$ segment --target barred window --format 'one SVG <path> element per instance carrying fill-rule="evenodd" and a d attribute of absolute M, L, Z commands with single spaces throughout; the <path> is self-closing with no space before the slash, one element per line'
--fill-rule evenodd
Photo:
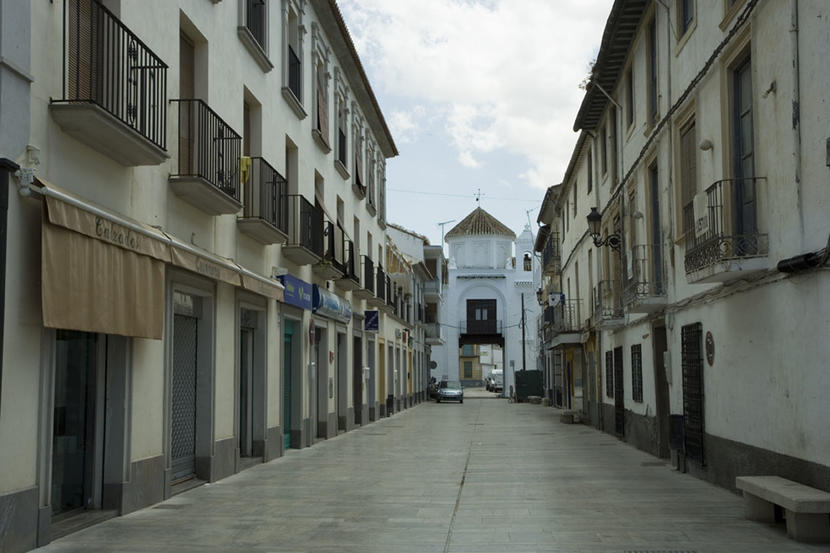
<path fill-rule="evenodd" d="M 606 352 L 605 359 L 606 390 L 606 397 L 614 397 L 614 383 L 613 360 L 613 354 L 610 350 Z"/>
<path fill-rule="evenodd" d="M 631 357 L 632 379 L 632 392 L 633 400 L 642 404 L 643 400 L 642 360 L 642 353 L 641 344 L 631 345 Z"/>

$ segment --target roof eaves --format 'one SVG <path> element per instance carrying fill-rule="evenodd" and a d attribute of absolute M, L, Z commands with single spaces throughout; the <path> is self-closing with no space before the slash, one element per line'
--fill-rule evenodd
<path fill-rule="evenodd" d="M 607 97 L 595 86 L 591 86 L 595 80 L 609 93 L 616 88 L 623 65 L 649 0 L 615 0 L 607 20 L 593 72 L 581 104 L 573 128 L 574 132 L 583 129 L 595 130 L 608 102 Z"/>
<path fill-rule="evenodd" d="M 319 15 L 323 8 L 328 7 L 339 30 L 340 35 L 360 77 L 361 82 L 359 84 L 363 87 L 376 115 L 376 122 L 380 126 L 381 134 L 386 138 L 387 144 L 385 151 L 386 157 L 394 157 L 400 155 L 390 131 L 355 47 L 336 0 L 312 0 L 313 4 Z M 328 38 L 333 41 L 333 36 Z"/>

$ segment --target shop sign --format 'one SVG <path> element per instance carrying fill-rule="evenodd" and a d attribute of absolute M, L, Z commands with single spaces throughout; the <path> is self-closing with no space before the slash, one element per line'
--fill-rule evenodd
<path fill-rule="evenodd" d="M 330 318 L 339 322 L 344 323 L 350 322 L 352 315 L 352 310 L 348 301 L 316 285 L 313 285 L 313 311 L 315 314 Z"/>
<path fill-rule="evenodd" d="M 365 310 L 364 313 L 364 330 L 370 332 L 379 332 L 379 310 Z"/>
<path fill-rule="evenodd" d="M 284 288 L 284 303 L 308 310 L 312 310 L 312 285 L 300 279 L 288 274 L 285 274 L 278 277 Z"/>

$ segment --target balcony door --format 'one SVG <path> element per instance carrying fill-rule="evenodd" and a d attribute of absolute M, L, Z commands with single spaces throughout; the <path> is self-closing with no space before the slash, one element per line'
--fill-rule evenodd
<path fill-rule="evenodd" d="M 195 122 L 192 116 L 192 109 L 189 104 L 179 104 L 179 154 L 180 174 L 190 174 L 194 173 L 195 149 Z M 193 42 L 185 35 L 180 34 L 179 99 L 195 99 L 195 48 Z"/>
<path fill-rule="evenodd" d="M 748 58 L 733 71 L 734 102 L 733 107 L 734 150 L 733 173 L 736 180 L 733 189 L 733 209 L 735 236 L 742 237 L 755 234 L 757 230 L 756 211 L 756 198 L 754 178 L 754 149 L 751 62 Z"/>
<path fill-rule="evenodd" d="M 497 334 L 496 311 L 496 299 L 471 299 L 467 301 L 467 334 Z"/>

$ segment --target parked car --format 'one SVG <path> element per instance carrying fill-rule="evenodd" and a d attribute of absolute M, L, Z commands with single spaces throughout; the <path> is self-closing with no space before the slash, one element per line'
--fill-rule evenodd
<path fill-rule="evenodd" d="M 491 373 L 490 378 L 493 379 L 489 390 L 493 392 L 503 392 L 504 378 L 503 370 L 497 369 Z"/>
<path fill-rule="evenodd" d="M 463 388 L 460 382 L 456 381 L 450 381 L 441 381 L 439 385 L 436 401 L 438 404 L 442 401 L 458 401 L 459 403 L 463 403 Z"/>

